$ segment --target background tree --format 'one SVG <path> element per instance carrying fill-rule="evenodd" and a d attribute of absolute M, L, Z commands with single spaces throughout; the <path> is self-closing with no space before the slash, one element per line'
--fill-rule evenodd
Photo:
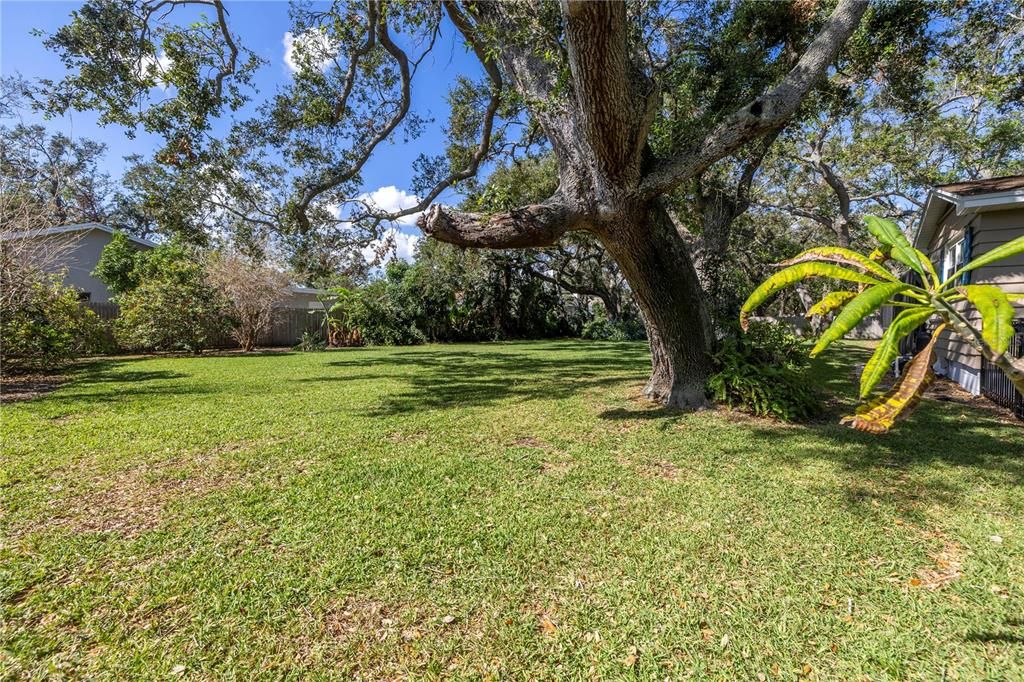
<path fill-rule="evenodd" d="M 789 214 L 800 226 L 803 240 L 847 246 L 869 238 L 859 218 L 865 211 L 877 212 L 910 228 L 932 185 L 1024 172 L 1024 106 L 1016 94 L 1024 81 L 1019 65 L 1024 62 L 1024 20 L 1018 1 L 992 0 L 984 2 L 960 3 L 944 7 L 943 27 L 929 40 L 935 45 L 914 88 L 901 81 L 879 83 L 877 77 L 859 83 L 844 97 L 824 95 L 824 107 L 788 129 L 769 156 L 755 190 L 755 202 L 761 207 Z"/>

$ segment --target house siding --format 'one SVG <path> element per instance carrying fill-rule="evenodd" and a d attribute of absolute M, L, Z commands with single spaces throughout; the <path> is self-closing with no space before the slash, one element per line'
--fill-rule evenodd
<path fill-rule="evenodd" d="M 70 246 L 58 267 L 54 267 L 54 272 L 63 272 L 63 283 L 87 294 L 90 301 L 100 303 L 110 301 L 112 294 L 104 283 L 92 274 L 98 263 L 103 249 L 112 240 L 112 235 L 101 230 L 94 229 L 72 235 L 66 234 L 46 235 L 33 238 L 65 243 L 70 242 Z M 132 242 L 139 251 L 147 247 Z"/>
<path fill-rule="evenodd" d="M 952 211 L 943 217 L 943 222 L 928 245 L 927 255 L 941 272 L 943 250 L 963 237 L 968 226 L 973 228 L 971 258 L 976 258 L 1024 233 L 1024 207 L 957 216 Z M 981 355 L 972 346 L 950 331 L 944 331 L 936 344 L 937 368 L 976 394 L 980 388 Z M 996 283 L 1010 292 L 1024 293 L 1024 254 L 972 271 L 971 284 Z M 980 314 L 965 301 L 956 305 L 974 325 L 980 326 Z M 1024 317 L 1024 305 L 1016 304 L 1018 317 Z"/>

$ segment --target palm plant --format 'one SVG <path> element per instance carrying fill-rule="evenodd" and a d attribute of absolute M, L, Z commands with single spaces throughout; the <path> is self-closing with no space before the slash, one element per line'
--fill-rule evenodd
<path fill-rule="evenodd" d="M 868 316 L 886 304 L 900 309 L 866 365 L 860 379 L 860 399 L 868 400 L 898 355 L 900 341 L 934 316 L 939 319 L 928 344 L 912 360 L 889 391 L 862 404 L 855 414 L 842 419 L 854 428 L 877 433 L 888 431 L 899 416 L 909 413 L 934 377 L 932 369 L 935 342 L 944 330 L 951 329 L 1007 375 L 1018 391 L 1024 393 L 1024 359 L 1009 357 L 1007 353 L 1013 336 L 1014 300 L 1024 300 L 1024 294 L 1011 294 L 992 284 L 961 284 L 962 276 L 969 271 L 1024 252 L 1024 235 L 998 247 L 964 265 L 943 281 L 926 255 L 912 246 L 895 222 L 867 215 L 865 225 L 881 246 L 868 256 L 850 249 L 828 246 L 812 248 L 778 265 L 784 268 L 765 280 L 750 296 L 741 309 L 740 324 L 746 330 L 749 315 L 776 292 L 811 277 L 832 278 L 857 285 L 856 290 L 831 292 L 807 313 L 824 315 L 841 308 L 830 326 L 821 334 L 810 353 L 812 358 L 849 333 Z M 920 285 L 903 281 L 885 265 L 894 260 L 918 274 Z M 981 314 L 981 329 L 969 322 L 964 300 Z"/>

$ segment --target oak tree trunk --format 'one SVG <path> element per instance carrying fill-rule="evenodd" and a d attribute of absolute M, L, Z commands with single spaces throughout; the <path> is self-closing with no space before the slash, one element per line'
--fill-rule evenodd
<path fill-rule="evenodd" d="M 690 255 L 683 240 L 664 209 L 656 203 L 651 203 L 630 214 L 627 224 L 616 226 L 601 236 L 604 243 L 619 264 L 645 320 L 651 349 L 652 371 L 644 396 L 667 407 L 683 409 L 699 409 L 707 406 L 705 387 L 712 368 L 710 355 L 714 337 L 701 286 Z"/>

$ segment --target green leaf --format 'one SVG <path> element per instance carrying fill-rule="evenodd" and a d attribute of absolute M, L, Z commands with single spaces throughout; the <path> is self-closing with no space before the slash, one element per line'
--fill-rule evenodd
<path fill-rule="evenodd" d="M 893 221 L 869 215 L 864 217 L 864 221 L 868 230 L 881 244 L 887 248 L 891 257 L 918 272 L 923 279 L 927 280 L 926 272 L 917 251 L 912 246 L 898 226 Z"/>
<path fill-rule="evenodd" d="M 795 257 L 777 264 L 781 266 L 788 266 L 811 261 L 831 262 L 853 266 L 867 271 L 882 279 L 890 281 L 898 281 L 896 277 L 880 264 L 850 249 L 831 246 L 810 248 Z"/>
<path fill-rule="evenodd" d="M 858 293 L 851 291 L 836 291 L 828 294 L 820 301 L 812 306 L 806 313 L 806 317 L 809 318 L 815 315 L 825 315 L 839 307 L 855 297 Z"/>
<path fill-rule="evenodd" d="M 899 341 L 913 331 L 935 313 L 931 307 L 922 307 L 904 309 L 892 322 L 885 332 L 874 353 L 865 365 L 860 381 L 860 399 L 866 398 L 877 385 L 899 353 Z"/>
<path fill-rule="evenodd" d="M 997 247 L 986 253 L 974 259 L 963 267 L 955 272 L 948 278 L 944 284 L 956 280 L 961 274 L 992 263 L 1024 252 L 1024 235 Z"/>
<path fill-rule="evenodd" d="M 906 285 L 900 281 L 895 283 L 879 283 L 875 286 L 870 287 L 858 295 L 844 307 L 827 330 L 822 335 L 810 353 L 812 358 L 824 350 L 833 342 L 841 338 L 865 318 L 876 310 L 884 303 L 904 289 Z"/>
<path fill-rule="evenodd" d="M 914 251 L 917 255 L 921 263 L 923 263 L 931 277 L 936 287 L 940 287 L 940 282 L 938 274 L 933 264 L 927 255 L 921 251 L 915 248 Z M 925 285 L 927 288 L 927 281 Z"/>
<path fill-rule="evenodd" d="M 988 285 L 967 285 L 956 289 L 962 294 L 978 309 L 982 317 L 982 337 L 986 344 L 998 355 L 1006 354 L 1014 334 L 1012 322 L 1015 314 L 1014 308 L 1006 294 L 998 286 Z"/>
<path fill-rule="evenodd" d="M 772 295 L 778 291 L 797 282 L 813 277 L 823 277 L 869 284 L 882 284 L 878 280 L 858 272 L 832 264 L 816 262 L 807 262 L 791 266 L 776 273 L 760 284 L 748 298 L 741 309 L 740 320 L 741 327 L 746 331 L 750 313 L 763 303 Z M 900 284 L 901 289 L 907 285 Z"/>

